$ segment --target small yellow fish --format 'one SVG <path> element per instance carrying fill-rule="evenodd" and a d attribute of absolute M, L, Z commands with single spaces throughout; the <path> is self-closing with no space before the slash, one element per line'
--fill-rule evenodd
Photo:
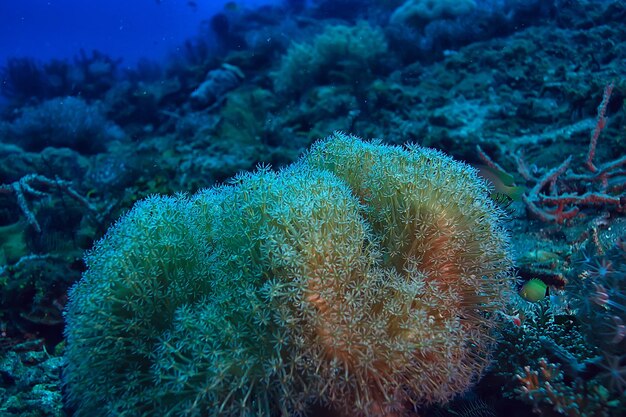
<path fill-rule="evenodd" d="M 527 301 L 532 302 L 536 302 L 540 301 L 545 298 L 546 294 L 547 286 L 543 281 L 539 279 L 534 278 L 527 281 L 521 288 L 519 292 L 520 296 Z"/>

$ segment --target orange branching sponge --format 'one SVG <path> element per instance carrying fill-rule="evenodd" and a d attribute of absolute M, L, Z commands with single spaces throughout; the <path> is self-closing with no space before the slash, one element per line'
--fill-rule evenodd
<path fill-rule="evenodd" d="M 256 173 L 239 175 L 231 184 L 199 192 L 196 196 L 154 197 L 139 203 L 113 227 L 88 256 L 85 277 L 72 289 L 68 312 L 65 382 L 69 400 L 79 416 L 130 415 L 282 416 L 303 415 L 312 403 L 325 405 L 346 416 L 401 416 L 409 413 L 413 405 L 444 401 L 470 387 L 480 376 L 488 362 L 496 310 L 503 306 L 509 293 L 511 263 L 507 234 L 501 226 L 503 212 L 489 199 L 489 187 L 472 168 L 438 152 L 418 147 L 390 147 L 337 133 L 315 145 L 300 161 L 277 173 L 263 168 Z"/>

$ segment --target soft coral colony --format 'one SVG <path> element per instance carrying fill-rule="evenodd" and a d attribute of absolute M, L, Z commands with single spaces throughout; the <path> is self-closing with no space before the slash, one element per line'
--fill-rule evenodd
<path fill-rule="evenodd" d="M 111 229 L 88 256 L 88 271 L 73 289 L 67 315 L 66 386 L 77 416 L 116 415 L 233 415 L 302 415 L 316 402 L 345 415 L 380 416 L 406 416 L 416 404 L 440 403 L 469 388 L 486 369 L 497 314 L 510 295 L 511 261 L 507 234 L 501 225 L 503 213 L 489 197 L 489 187 L 472 168 L 431 149 L 390 147 L 337 133 L 315 145 L 300 161 L 277 173 L 264 168 L 255 173 L 240 175 L 224 186 L 204 190 L 192 196 L 153 197 L 139 203 Z"/>

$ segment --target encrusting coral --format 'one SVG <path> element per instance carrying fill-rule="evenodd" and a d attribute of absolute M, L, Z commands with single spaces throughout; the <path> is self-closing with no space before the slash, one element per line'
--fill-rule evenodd
<path fill-rule="evenodd" d="M 344 415 L 403 416 L 416 404 L 444 401 L 475 383 L 486 366 L 496 314 L 509 295 L 510 261 L 507 233 L 501 228 L 502 212 L 489 198 L 489 188 L 473 169 L 438 152 L 414 146 L 406 148 L 390 147 L 337 133 L 315 145 L 299 162 L 277 173 L 264 168 L 234 178 L 230 184 L 202 191 L 193 196 L 153 197 L 139 203 L 110 230 L 87 257 L 88 271 L 71 292 L 67 315 L 66 383 L 69 401 L 78 416 L 117 415 L 209 415 L 240 416 L 303 415 L 312 403 L 321 403 Z"/>

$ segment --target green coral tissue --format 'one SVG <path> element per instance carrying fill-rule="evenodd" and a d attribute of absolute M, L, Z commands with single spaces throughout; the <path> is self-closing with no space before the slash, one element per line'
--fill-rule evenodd
<path fill-rule="evenodd" d="M 276 173 L 263 168 L 192 196 L 152 197 L 140 202 L 108 231 L 87 256 L 88 270 L 72 290 L 67 311 L 65 383 L 69 402 L 79 416 L 240 416 L 305 415 L 312 404 L 320 404 L 344 416 L 399 416 L 408 414 L 414 405 L 445 401 L 475 383 L 487 365 L 497 311 L 509 297 L 511 277 L 508 237 L 502 226 L 503 213 L 489 197 L 490 188 L 471 168 L 436 151 L 415 146 L 391 147 L 338 133 L 318 143 L 297 163 Z"/>

